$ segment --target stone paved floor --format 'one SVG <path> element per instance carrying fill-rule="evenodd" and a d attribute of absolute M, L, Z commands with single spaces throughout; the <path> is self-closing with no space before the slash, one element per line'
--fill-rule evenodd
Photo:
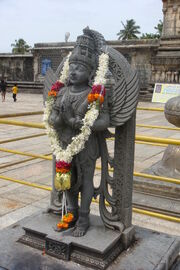
<path fill-rule="evenodd" d="M 49 191 L 42 190 L 26 186 L 0 179 L 0 229 L 5 227 L 41 209 L 45 209 L 48 205 L 50 195 Z M 0 151 L 0 175 L 43 185 L 51 186 L 51 161 L 36 159 L 31 159 L 28 157 L 7 153 Z M 8 125 L 0 124 L 0 147 L 15 150 L 39 154 L 47 154 L 51 152 L 48 138 L 45 136 L 1 144 L 2 140 L 37 134 L 44 133 L 44 130 Z M 0 102 L 0 115 L 12 113 L 38 111 L 43 109 L 42 100 L 42 96 L 37 94 L 18 94 L 16 103 L 13 102 L 11 94 L 7 93 L 6 102 Z M 158 147 L 142 144 L 136 144 L 135 159 L 135 171 L 140 172 L 149 167 L 155 162 L 161 160 L 165 147 Z M 178 224 L 133 213 L 133 223 L 145 227 L 173 234 L 180 234 L 180 229 Z M 137 123 L 142 124 L 171 126 L 166 120 L 162 112 L 137 111 Z M 169 131 L 146 128 L 137 128 L 136 133 L 140 135 L 179 139 L 180 136 L 178 131 Z M 42 122 L 42 115 L 26 116 L 7 118 L 18 121 L 35 122 Z M 141 103 L 138 106 L 153 107 L 163 107 L 163 104 Z M 97 213 L 97 205 L 92 204 L 92 212 Z M 111 152 L 113 148 L 113 141 L 108 141 Z M 96 177 L 97 181 L 100 172 L 96 170 Z M 20 161 L 27 161 L 22 163 L 16 164 Z"/>

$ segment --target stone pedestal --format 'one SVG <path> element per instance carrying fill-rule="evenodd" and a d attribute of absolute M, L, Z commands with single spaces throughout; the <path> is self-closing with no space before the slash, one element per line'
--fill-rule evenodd
<path fill-rule="evenodd" d="M 87 232 L 85 236 L 81 237 L 73 237 L 72 232 L 73 228 L 68 229 L 61 232 L 55 231 L 56 225 L 60 219 L 58 216 L 51 213 L 52 214 L 41 214 L 32 218 L 24 227 L 25 233 L 19 240 L 20 242 L 30 246 L 41 250 L 45 250 L 45 253 L 51 256 L 68 261 L 70 260 L 96 269 L 105 269 L 111 263 L 112 263 L 121 252 L 129 247 L 134 237 L 134 228 L 133 226 L 129 228 L 122 233 L 105 228 L 99 216 L 90 215 L 90 227 Z"/>
<path fill-rule="evenodd" d="M 96 236 L 96 238 L 88 238 L 88 234 L 84 237 L 72 241 L 69 235 L 69 232 L 59 233 L 55 234 L 53 230 L 54 222 L 54 218 L 46 215 L 44 216 L 40 213 L 23 220 L 5 229 L 1 230 L 0 235 L 0 269 L 7 270 L 40 270 L 88 270 L 92 269 L 91 262 L 94 266 L 95 259 L 90 258 L 93 253 L 97 258 L 101 252 L 108 252 L 109 249 L 114 253 L 116 249 L 112 248 L 113 245 L 116 245 L 121 237 L 114 232 L 101 227 L 101 224 L 97 221 L 96 226 L 98 233 L 94 234 L 92 226 L 89 231 L 88 231 L 92 237 Z M 114 254 L 114 258 L 108 267 L 108 270 L 173 270 L 177 270 L 179 266 L 178 256 L 180 249 L 180 239 L 177 237 L 137 227 L 135 227 L 135 242 L 126 250 L 125 250 L 118 256 Z M 26 228 L 26 236 L 28 236 L 27 231 L 32 236 L 33 231 L 30 231 L 30 226 L 35 229 L 39 228 L 39 249 L 36 249 L 23 244 L 18 240 L 24 238 L 24 231 L 23 227 Z M 66 245 L 70 245 L 72 250 L 71 249 L 70 257 L 75 253 L 77 260 L 66 260 L 50 254 L 50 249 L 54 253 L 59 253 L 58 245 L 62 242 Z M 48 241 L 51 239 L 56 243 L 56 249 L 53 244 L 49 250 L 49 242 L 47 242 L 46 250 L 44 250 L 44 234 L 40 232 L 49 230 Z M 84 258 L 86 267 L 77 263 L 82 255 L 82 251 L 85 255 Z M 97 269 L 105 267 L 102 260 L 100 264 L 96 260 L 97 264 Z M 105 254 L 103 259 L 108 260 L 108 253 Z M 85 245 L 89 246 L 89 251 L 85 250 Z M 68 234 L 65 241 L 64 234 Z M 67 252 L 66 257 L 70 256 Z M 49 223 L 45 223 L 46 219 Z M 97 240 L 101 238 L 101 242 Z M 119 246 L 122 246 L 121 242 Z"/>

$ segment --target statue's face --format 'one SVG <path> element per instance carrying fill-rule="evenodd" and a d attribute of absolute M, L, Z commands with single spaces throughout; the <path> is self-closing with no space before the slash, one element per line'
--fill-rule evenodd
<path fill-rule="evenodd" d="M 71 84 L 74 85 L 80 85 L 88 82 L 89 75 L 89 71 L 84 65 L 77 63 L 71 63 L 69 67 L 69 79 Z"/>

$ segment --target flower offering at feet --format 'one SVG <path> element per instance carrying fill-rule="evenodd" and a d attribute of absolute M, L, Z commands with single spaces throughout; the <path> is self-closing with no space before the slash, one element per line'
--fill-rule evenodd
<path fill-rule="evenodd" d="M 63 219 L 63 222 L 69 223 L 73 221 L 74 217 L 75 216 L 71 213 L 66 213 L 68 214 L 64 215 L 62 221 Z"/>
<path fill-rule="evenodd" d="M 65 222 L 61 221 L 57 224 L 57 228 L 60 229 L 67 229 L 69 226 L 69 224 Z"/>
<path fill-rule="evenodd" d="M 74 216 L 73 214 L 69 212 L 70 213 L 68 213 L 64 215 L 63 216 L 60 222 L 58 223 L 57 224 L 57 228 L 61 230 L 61 229 L 65 229 L 69 228 L 69 224 L 73 221 L 74 217 Z"/>

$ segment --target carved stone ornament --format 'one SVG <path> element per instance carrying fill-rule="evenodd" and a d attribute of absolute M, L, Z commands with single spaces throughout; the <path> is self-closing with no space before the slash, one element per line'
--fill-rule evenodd
<path fill-rule="evenodd" d="M 178 145 L 168 145 L 168 146 L 164 152 L 162 159 L 158 162 L 153 165 L 152 168 L 153 173 L 157 175 L 163 176 L 180 179 L 180 146 Z M 180 96 L 178 96 L 170 99 L 166 102 L 165 107 L 164 113 L 166 118 L 169 122 L 177 127 L 180 127 Z"/>
<path fill-rule="evenodd" d="M 70 66 L 75 64 L 80 63 L 90 69 L 86 90 L 73 93 L 73 89 L 77 89 L 73 83 L 73 79 L 75 80 L 77 76 L 70 74 L 67 83 L 62 90 L 62 96 L 57 97 L 56 108 L 61 115 L 62 99 L 66 107 L 67 102 L 71 103 L 68 113 L 72 109 L 72 114 L 76 116 L 75 104 L 81 104 L 87 100 L 87 96 L 91 89 L 98 64 L 98 58 L 101 53 L 106 53 L 109 57 L 109 68 L 106 77 L 106 100 L 102 107 L 98 118 L 95 123 L 88 141 L 84 149 L 73 158 L 73 165 L 72 178 L 74 182 L 71 189 L 67 193 L 68 207 L 72 210 L 76 211 L 77 219 L 77 226 L 81 225 L 80 217 L 83 219 L 86 213 L 89 215 L 89 208 L 92 197 L 99 198 L 99 208 L 101 219 L 106 227 L 117 230 L 122 231 L 131 226 L 132 212 L 132 198 L 133 176 L 134 152 L 135 124 L 135 116 L 139 90 L 139 83 L 137 73 L 132 69 L 127 61 L 119 52 L 107 45 L 103 36 L 100 33 L 85 27 L 83 35 L 77 38 L 77 42 L 70 58 Z M 53 164 L 53 179 L 50 210 L 57 212 L 61 212 L 61 192 L 57 191 L 54 184 L 55 168 L 55 158 Z M 48 91 L 53 83 L 58 80 L 66 57 L 59 66 L 55 74 L 50 68 L 46 75 L 45 79 L 44 100 L 46 100 Z M 93 196 L 84 194 L 88 188 L 91 189 L 96 160 L 99 156 L 101 159 L 101 179 L 99 187 L 93 188 Z M 107 146 L 106 138 L 113 136 L 115 137 L 114 150 L 114 156 L 110 157 Z M 61 124 L 56 128 L 61 140 L 65 140 L 62 130 L 66 130 L 67 125 L 65 120 L 61 130 Z M 108 125 L 103 128 L 99 124 L 104 118 L 108 119 Z M 80 191 L 81 195 L 81 204 L 77 207 L 77 197 Z M 115 127 L 115 136 L 108 131 L 108 127 Z M 111 176 L 108 170 L 109 165 L 115 170 Z M 71 138 L 79 131 L 72 130 Z M 89 187 L 85 190 L 85 185 L 89 185 Z"/>

